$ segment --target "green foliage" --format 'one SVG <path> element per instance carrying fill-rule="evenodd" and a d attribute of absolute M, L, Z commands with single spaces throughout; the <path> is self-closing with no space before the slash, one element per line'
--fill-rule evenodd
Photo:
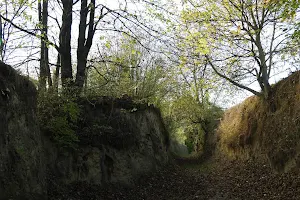
<path fill-rule="evenodd" d="M 266 1 L 266 3 L 274 8 L 274 10 L 275 10 L 282 13 L 282 16 L 286 19 L 294 19 L 296 17 L 296 13 L 299 8 L 300 4 L 300 1 L 298 0 L 279 0 L 271 1 L 270 0 Z"/>
<path fill-rule="evenodd" d="M 182 26 L 178 34 L 183 35 L 179 45 L 184 51 L 185 57 L 197 59 L 208 62 L 209 67 L 213 68 L 215 73 L 236 86 L 249 91 L 256 95 L 267 97 L 270 91 L 270 86 L 269 79 L 276 73 L 284 71 L 283 67 L 285 60 L 282 60 L 282 55 L 287 53 L 291 48 L 295 48 L 296 45 L 290 43 L 292 34 L 297 27 L 294 22 L 285 23 L 285 19 L 293 19 L 299 7 L 299 1 L 293 0 L 278 0 L 273 1 L 265 0 L 252 1 L 242 0 L 204 1 L 195 0 L 186 2 L 181 13 Z M 251 87 L 245 82 L 256 82 L 260 85 L 261 91 Z M 294 36 L 297 37 L 297 30 Z M 298 44 L 296 48 L 300 48 Z"/>
<path fill-rule="evenodd" d="M 168 120 L 169 130 L 171 137 L 177 141 L 181 144 L 184 143 L 187 147 L 190 154 L 194 152 L 198 153 L 204 150 L 205 136 L 207 134 L 212 134 L 215 130 L 217 126 L 217 120 L 222 116 L 223 112 L 220 108 L 208 102 L 198 102 L 196 98 L 191 95 L 191 91 L 186 91 L 185 93 L 176 99 L 169 103 L 168 109 L 162 108 L 163 113 Z"/>
<path fill-rule="evenodd" d="M 191 138 L 189 138 L 185 140 L 185 144 L 187 147 L 189 153 L 192 153 L 194 150 L 194 140 Z"/>
<path fill-rule="evenodd" d="M 187 146 L 189 154 L 194 152 L 198 153 L 201 151 L 203 151 L 204 137 L 205 133 L 201 126 L 201 124 L 190 123 L 186 123 L 188 124 L 185 124 L 185 133 L 186 137 L 185 144 Z"/>
<path fill-rule="evenodd" d="M 88 96 L 105 96 L 120 97 L 126 94 L 136 101 L 143 102 L 158 103 L 161 96 L 165 93 L 168 80 L 170 80 L 168 72 L 169 69 L 164 68 L 164 60 L 158 56 L 153 58 L 151 54 L 139 46 L 135 40 L 124 37 L 116 48 L 112 42 L 108 47 L 107 42 L 103 44 L 107 49 L 107 54 L 104 60 L 108 60 L 110 62 L 100 62 L 94 65 L 89 71 L 88 88 L 87 92 Z"/>
<path fill-rule="evenodd" d="M 273 10 L 279 13 L 281 13 L 281 18 L 282 16 L 283 21 L 289 21 L 289 23 L 294 24 L 294 27 L 295 29 L 292 35 L 292 39 L 299 43 L 300 36 L 299 31 L 300 24 L 299 23 L 297 19 L 296 21 L 297 12 L 299 12 L 300 1 L 298 0 L 279 0 L 271 1 L 269 0 L 265 2 L 274 9 Z M 292 46 L 295 46 L 295 44 L 292 44 Z"/>
<path fill-rule="evenodd" d="M 75 99 L 71 97 L 63 96 L 58 96 L 54 94 L 48 93 L 42 93 L 39 95 L 38 108 L 38 117 L 41 129 L 46 133 L 50 135 L 51 139 L 52 139 L 58 144 L 63 147 L 67 147 L 76 148 L 77 142 L 79 141 L 76 133 L 77 123 L 79 119 L 80 108 Z"/>

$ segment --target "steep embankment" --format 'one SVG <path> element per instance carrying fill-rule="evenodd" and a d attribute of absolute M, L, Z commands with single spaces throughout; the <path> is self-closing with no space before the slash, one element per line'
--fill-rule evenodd
<path fill-rule="evenodd" d="M 36 90 L 33 84 L 24 77 L 17 74 L 17 72 L 10 67 L 1 62 L 0 63 L 0 199 L 20 198 L 27 199 L 38 199 L 46 193 L 45 186 L 45 162 L 43 154 L 42 140 L 36 117 Z"/>
<path fill-rule="evenodd" d="M 253 157 L 257 160 L 269 160 L 271 164 L 276 170 L 283 171 L 288 171 L 295 167 L 300 167 L 300 72 L 295 72 L 290 76 L 282 80 L 273 86 L 273 90 L 272 97 L 267 102 L 257 97 L 251 97 L 247 99 L 242 103 L 226 111 L 223 119 L 219 127 L 219 149 L 226 154 L 232 157 L 245 158 Z"/>
<path fill-rule="evenodd" d="M 36 103 L 37 99 L 36 90 L 33 84 L 10 67 L 0 62 L 0 199 L 46 199 L 50 193 L 59 199 L 68 187 L 79 183 L 97 187 L 111 183 L 132 184 L 138 177 L 161 167 L 168 162 L 168 154 L 169 138 L 161 118 L 159 110 L 151 106 L 145 105 L 135 105 L 132 101 L 124 99 L 99 98 L 92 101 L 85 100 L 80 102 L 81 113 L 79 123 L 74 125 L 79 141 L 74 148 L 65 148 L 54 142 L 49 133 L 41 131 L 37 120 Z M 52 120 L 53 116 L 47 116 Z M 60 129 L 58 133 L 64 133 Z M 57 122 L 66 122 L 58 120 Z"/>
<path fill-rule="evenodd" d="M 78 148 L 71 150 L 51 147 L 47 154 L 50 161 L 49 167 L 56 177 L 49 181 L 55 182 L 59 187 L 55 189 L 58 193 L 65 191 L 60 191 L 61 185 L 68 184 L 74 184 L 80 182 L 84 182 L 88 184 L 104 185 L 110 183 L 114 183 L 132 185 L 135 179 L 144 174 L 150 172 L 163 166 L 168 162 L 168 145 L 169 141 L 168 134 L 162 121 L 159 110 L 151 106 L 134 104 L 131 100 L 102 97 L 96 100 L 84 101 L 80 102 L 82 112 L 78 124 L 77 134 L 79 138 Z"/>

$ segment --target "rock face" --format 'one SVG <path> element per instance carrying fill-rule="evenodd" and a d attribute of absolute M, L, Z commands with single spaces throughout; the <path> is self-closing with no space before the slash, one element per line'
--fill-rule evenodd
<path fill-rule="evenodd" d="M 85 182 L 89 184 L 93 184 L 102 185 L 108 183 L 118 183 L 130 185 L 141 175 L 152 171 L 164 165 L 168 162 L 168 151 L 169 141 L 168 134 L 162 121 L 159 110 L 150 106 L 133 105 L 130 101 L 123 105 L 122 99 L 117 100 L 101 98 L 93 102 L 83 102 L 83 112 L 79 124 L 78 133 L 80 141 L 78 149 L 72 150 L 59 149 L 54 153 L 49 152 L 52 164 L 50 167 L 56 176 L 55 179 L 58 185 L 80 182 Z"/>
<path fill-rule="evenodd" d="M 36 118 L 36 90 L 33 84 L 25 78 L 17 74 L 17 72 L 10 67 L 1 62 L 0 63 L 0 199 L 42 199 L 38 196 L 45 194 L 45 164 L 42 159 L 43 159 L 41 137 Z"/>
<path fill-rule="evenodd" d="M 97 100 L 80 102 L 82 112 L 77 127 L 77 133 L 80 141 L 76 149 L 69 149 L 60 147 L 52 141 L 45 133 L 41 133 L 36 114 L 37 93 L 33 84 L 24 77 L 19 75 L 11 67 L 0 62 L 0 199 L 47 199 L 47 194 L 66 185 L 83 182 L 87 184 L 103 185 L 109 183 L 131 184 L 141 175 L 152 171 L 162 166 L 168 162 L 168 156 L 169 138 L 158 109 L 147 105 L 136 105 L 129 99 L 98 98 Z"/>

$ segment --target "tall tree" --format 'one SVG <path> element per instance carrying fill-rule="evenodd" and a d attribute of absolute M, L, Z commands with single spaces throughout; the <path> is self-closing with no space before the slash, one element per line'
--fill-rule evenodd
<path fill-rule="evenodd" d="M 38 8 L 39 20 L 40 24 L 39 24 L 41 31 L 41 35 L 44 37 L 41 37 L 41 45 L 40 62 L 40 66 L 39 85 L 39 89 L 44 90 L 46 89 L 47 81 L 49 87 L 52 87 L 52 81 L 50 69 L 49 64 L 49 51 L 47 42 L 48 40 L 48 0 L 40 0 L 38 3 Z"/>
<path fill-rule="evenodd" d="M 61 0 L 63 7 L 62 19 L 62 23 L 60 32 L 59 37 L 59 49 L 61 65 L 61 76 L 63 87 L 68 87 L 72 85 L 73 79 L 72 65 L 71 50 L 71 34 L 72 36 L 71 29 L 72 25 L 73 7 L 73 0 Z"/>
<path fill-rule="evenodd" d="M 236 86 L 247 90 L 256 95 L 268 98 L 271 92 L 270 78 L 275 69 L 280 65 L 281 57 L 287 50 L 287 45 L 290 38 L 290 30 L 294 27 L 287 23 L 283 23 L 281 13 L 263 0 L 227 0 L 223 1 L 209 1 L 205 3 L 193 1 L 189 1 L 191 6 L 185 10 L 182 15 L 183 20 L 188 28 L 188 37 L 189 44 L 196 46 L 195 56 L 206 58 L 207 62 L 218 75 L 230 82 Z M 255 89 L 248 86 L 246 82 L 254 79 L 259 84 L 261 91 Z"/>
<path fill-rule="evenodd" d="M 81 3 L 80 16 L 79 33 L 78 37 L 77 58 L 77 71 L 75 83 L 77 87 L 82 88 L 83 86 L 86 75 L 87 59 L 93 42 L 93 38 L 97 28 L 98 24 L 102 18 L 106 15 L 111 12 L 109 9 L 105 9 L 104 6 L 100 11 L 100 13 L 97 20 L 95 22 L 95 8 L 96 4 L 95 0 L 91 0 L 89 4 L 87 0 L 82 0 Z M 87 17 L 89 13 L 89 20 L 87 23 Z"/>

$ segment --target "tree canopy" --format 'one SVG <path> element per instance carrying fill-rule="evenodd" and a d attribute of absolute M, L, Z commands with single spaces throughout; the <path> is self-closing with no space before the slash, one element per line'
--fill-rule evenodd
<path fill-rule="evenodd" d="M 278 9 L 272 4 L 265 1 L 255 0 L 251 1 L 245 0 L 239 1 L 230 0 L 226 1 L 189 1 L 187 8 L 185 8 L 182 14 L 182 20 L 185 25 L 187 46 L 194 46 L 193 52 L 193 56 L 205 61 L 209 64 L 216 74 L 238 87 L 242 88 L 249 91 L 258 96 L 263 96 L 267 98 L 271 91 L 270 79 L 274 73 L 282 71 L 285 60 L 283 56 L 288 54 L 290 49 L 292 35 L 296 27 L 294 21 L 285 21 L 284 10 Z M 260 91 L 249 86 L 252 82 L 257 82 L 260 87 Z"/>

